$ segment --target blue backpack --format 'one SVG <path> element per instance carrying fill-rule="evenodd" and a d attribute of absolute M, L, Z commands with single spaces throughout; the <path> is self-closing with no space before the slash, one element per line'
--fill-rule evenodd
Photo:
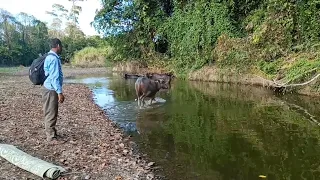
<path fill-rule="evenodd" d="M 33 61 L 29 69 L 29 78 L 31 82 L 35 85 L 40 85 L 42 86 L 47 77 L 45 76 L 44 67 L 45 58 L 49 55 L 54 55 L 55 57 L 55 54 L 51 53 L 47 53 L 40 57 L 39 57 Z"/>

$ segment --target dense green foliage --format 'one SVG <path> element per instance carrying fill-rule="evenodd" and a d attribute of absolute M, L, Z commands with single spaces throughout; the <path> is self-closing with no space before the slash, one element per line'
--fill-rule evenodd
<path fill-rule="evenodd" d="M 280 72 L 300 72 L 292 69 L 289 62 L 293 61 L 307 66 L 306 71 L 319 67 L 319 57 L 318 52 L 320 33 L 320 2 L 315 0 L 297 1 L 274 0 L 256 1 L 251 0 L 229 1 L 203 0 L 196 1 L 174 0 L 161 0 L 157 1 L 149 0 L 101 0 L 103 7 L 97 14 L 93 23 L 97 30 L 105 34 L 117 52 L 114 56 L 115 60 L 128 60 L 140 58 L 150 61 L 150 59 L 157 61 L 161 59 L 172 65 L 170 67 L 180 73 L 188 72 L 202 67 L 206 65 L 215 64 L 223 68 L 234 68 L 241 71 L 254 69 L 272 76 Z M 301 59 L 301 54 L 312 54 L 313 56 Z M 271 74 L 266 70 L 270 66 L 274 66 Z M 292 80 L 292 76 L 288 75 L 287 79 Z M 279 61 L 285 63 L 273 63 Z M 307 65 L 314 64 L 314 66 Z"/>
<path fill-rule="evenodd" d="M 76 52 L 73 57 L 71 61 L 71 64 L 76 67 L 103 67 L 111 64 L 110 60 L 108 58 L 112 55 L 112 51 L 113 51 L 111 47 L 101 47 L 97 48 L 91 47 L 87 47 L 77 52 Z"/>
<path fill-rule="evenodd" d="M 15 17 L 2 9 L 0 23 L 0 53 L 2 65 L 14 65 L 18 64 L 27 65 L 40 53 L 48 51 L 47 39 L 51 37 L 57 37 L 63 40 L 64 48 L 62 58 L 64 62 L 70 62 L 76 52 L 86 47 L 91 47 L 100 49 L 113 47 L 112 54 L 106 53 L 110 62 L 131 61 L 138 62 L 145 61 L 155 69 L 161 66 L 173 71 L 178 75 L 185 75 L 192 71 L 208 65 L 226 69 L 230 68 L 242 72 L 256 73 L 265 77 L 290 82 L 300 82 L 319 72 L 320 2 L 315 0 L 297 1 L 274 0 L 256 1 L 250 0 L 230 1 L 202 0 L 196 1 L 174 0 L 101 0 L 102 8 L 98 11 L 92 24 L 100 33 L 104 34 L 106 38 L 94 37 L 86 37 L 78 26 L 78 16 L 83 9 L 78 4 L 81 0 L 70 0 L 74 4 L 69 11 L 62 5 L 54 4 L 51 11 L 46 13 L 52 16 L 52 22 L 48 25 L 24 13 Z"/>
<path fill-rule="evenodd" d="M 64 63 L 68 63 L 73 56 L 75 52 L 80 50 L 88 46 L 95 47 L 101 46 L 105 44 L 105 41 L 98 36 L 88 37 L 82 32 L 78 26 L 78 18 L 82 8 L 76 4 L 77 0 L 72 0 L 73 5 L 70 11 L 66 9 L 61 4 L 54 4 L 52 7 L 52 11 L 46 13 L 52 16 L 52 22 L 49 24 L 41 21 L 32 16 L 22 12 L 15 16 L 6 10 L 0 9 L 0 66 L 7 66 L 22 65 L 27 66 L 31 64 L 34 59 L 38 57 L 40 53 L 43 54 L 50 50 L 49 42 L 49 38 L 57 37 L 61 40 L 64 48 L 61 57 Z M 65 21 L 65 28 L 63 26 Z"/>
<path fill-rule="evenodd" d="M 32 16 L 24 13 L 20 13 L 17 17 L 15 17 L 7 11 L 0 9 L 0 65 L 11 65 L 20 64 L 25 65 L 30 64 L 34 58 L 38 56 L 39 53 L 43 53 L 47 51 L 48 47 L 46 44 L 48 37 L 48 29 L 46 25 Z"/>

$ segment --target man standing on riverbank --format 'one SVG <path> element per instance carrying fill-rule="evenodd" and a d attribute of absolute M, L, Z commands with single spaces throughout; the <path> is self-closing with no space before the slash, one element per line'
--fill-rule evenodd
<path fill-rule="evenodd" d="M 62 44 L 60 40 L 56 38 L 53 38 L 50 43 L 51 49 L 49 53 L 53 53 L 47 56 L 44 62 L 44 70 L 47 77 L 43 85 L 43 92 L 42 97 L 43 105 L 44 119 L 45 129 L 47 140 L 53 144 L 58 144 L 63 141 L 57 140 L 57 134 L 55 126 L 56 126 L 58 111 L 58 104 L 64 102 L 64 96 L 62 92 L 63 76 L 60 57 L 59 56 L 62 51 Z"/>

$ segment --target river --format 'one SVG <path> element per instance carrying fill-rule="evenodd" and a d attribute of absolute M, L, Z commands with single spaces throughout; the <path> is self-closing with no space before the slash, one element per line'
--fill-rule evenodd
<path fill-rule="evenodd" d="M 82 76 L 66 80 L 67 83 L 83 83 L 93 90 L 95 102 L 106 111 L 109 118 L 130 134 L 137 145 L 139 151 L 143 153 L 159 167 L 159 173 L 167 179 L 236 180 L 247 180 L 263 178 L 270 180 L 308 180 L 320 178 L 320 166 L 319 162 L 320 156 L 320 128 L 317 122 L 320 118 L 320 99 L 291 94 L 283 96 L 275 95 L 270 91 L 264 88 L 217 83 L 199 82 L 193 82 L 174 80 L 170 91 L 160 92 L 156 95 L 166 101 L 154 104 L 146 108 L 138 108 L 134 88 L 135 80 L 126 80 L 116 74 L 104 74 L 97 77 L 88 77 Z"/>

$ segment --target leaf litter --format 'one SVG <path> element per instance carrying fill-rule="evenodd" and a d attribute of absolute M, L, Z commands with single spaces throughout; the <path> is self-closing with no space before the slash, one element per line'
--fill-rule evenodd
<path fill-rule="evenodd" d="M 16 74 L 4 75 L 0 75 L 0 113 L 0 143 L 5 143 L 14 145 L 31 155 L 63 167 L 67 169 L 65 176 L 58 178 L 62 180 L 71 179 L 156 179 L 150 167 L 154 164 L 142 158 L 133 148 L 133 143 L 129 137 L 125 137 L 123 133 L 94 102 L 92 98 L 92 93 L 85 85 L 77 84 L 64 84 L 63 88 L 65 97 L 65 102 L 59 106 L 59 111 L 57 123 L 57 133 L 68 142 L 58 145 L 47 145 L 44 128 L 41 99 L 41 87 L 32 85 L 27 76 L 27 69 Z M 15 166 L 0 157 L 0 179 L 43 179 Z M 75 76 L 79 74 L 101 73 L 105 71 L 104 69 L 69 69 L 65 68 L 63 73 L 67 76 Z"/>

